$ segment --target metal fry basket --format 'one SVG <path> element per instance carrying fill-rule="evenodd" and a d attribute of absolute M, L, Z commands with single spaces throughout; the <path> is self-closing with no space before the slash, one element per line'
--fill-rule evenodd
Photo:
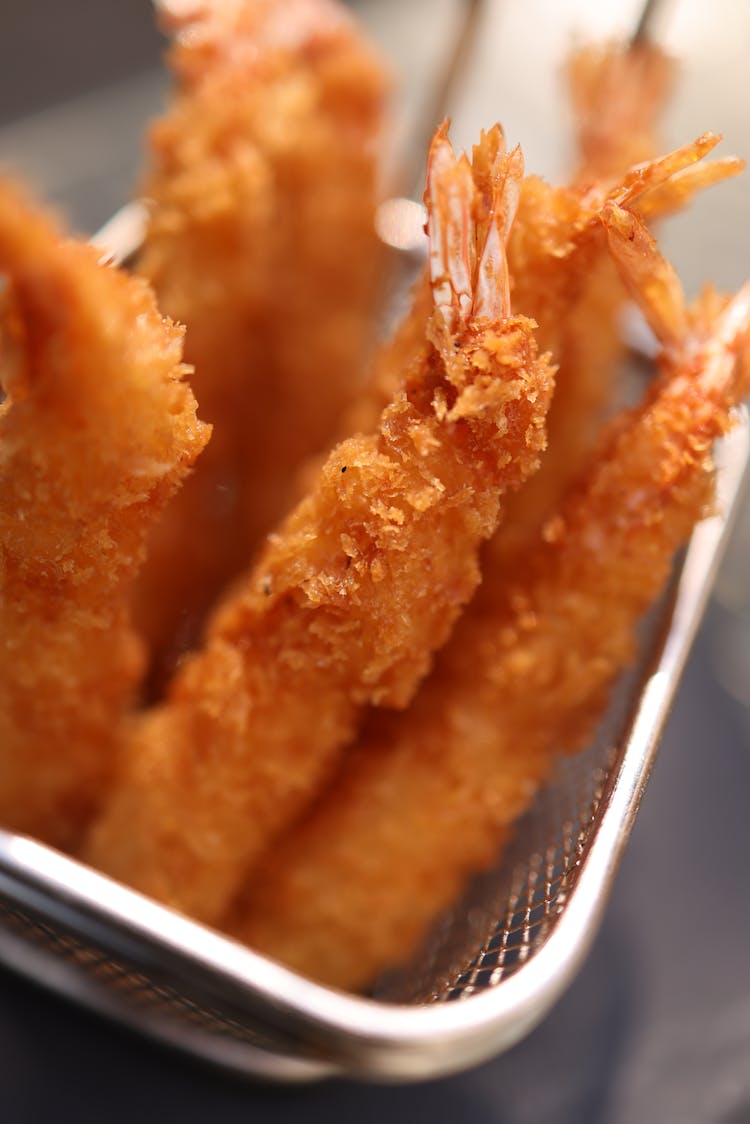
<path fill-rule="evenodd" d="M 587 752 L 564 760 L 523 821 L 497 869 L 476 880 L 461 903 L 437 925 L 415 962 L 384 980 L 370 999 L 325 989 L 28 838 L 0 832 L 0 959 L 18 971 L 98 1012 L 200 1058 L 248 1076 L 291 1082 L 342 1074 L 386 1080 L 415 1080 L 463 1069 L 507 1048 L 537 1025 L 570 982 L 592 942 L 645 787 L 662 730 L 721 555 L 750 454 L 747 414 L 740 410 L 737 425 L 719 449 L 720 513 L 698 525 L 661 603 L 644 624 L 639 661 L 617 687 L 598 734 Z"/>
<path fill-rule="evenodd" d="M 179 1050 L 236 1073 L 269 1080 L 299 1082 L 340 1075 L 401 1082 L 439 1076 L 471 1066 L 513 1045 L 540 1021 L 569 984 L 590 948 L 637 812 L 664 725 L 726 541 L 750 453 L 750 432 L 746 413 L 740 409 L 735 427 L 718 449 L 720 512 L 698 526 L 676 567 L 668 590 L 642 627 L 638 661 L 617 686 L 596 737 L 584 753 L 564 759 L 523 820 L 496 868 L 473 881 L 462 901 L 436 924 L 427 942 L 412 962 L 383 978 L 369 998 L 359 998 L 319 986 L 30 839 L 0 831 L 0 960 L 33 980 L 97 1012 Z M 100 233 L 98 241 L 120 259 L 139 244 L 143 212 L 131 204 Z M 477 3 L 466 5 L 475 19 Z"/>

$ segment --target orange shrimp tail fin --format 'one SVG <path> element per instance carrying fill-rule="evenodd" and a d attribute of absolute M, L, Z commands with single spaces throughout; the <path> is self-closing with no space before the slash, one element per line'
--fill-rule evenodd
<path fill-rule="evenodd" d="M 435 307 L 440 310 L 447 330 L 454 333 L 469 320 L 472 302 L 472 285 L 476 262 L 476 247 L 472 229 L 473 225 L 474 184 L 469 163 L 465 156 L 457 158 L 447 135 L 447 123 L 443 123 L 435 134 L 429 149 L 425 201 L 428 210 L 427 231 L 429 246 L 430 279 Z"/>
<path fill-rule="evenodd" d="M 636 166 L 626 175 L 619 190 L 615 194 L 615 201 L 622 206 L 629 205 L 649 191 L 666 183 L 704 158 L 722 139 L 721 135 L 708 132 L 686 145 L 674 150 L 662 157 Z"/>
<path fill-rule="evenodd" d="M 471 163 L 465 155 L 456 156 L 447 135 L 447 122 L 435 134 L 429 152 L 425 200 L 428 210 L 427 230 L 429 241 L 430 278 L 435 308 L 440 312 L 445 327 L 452 336 L 477 319 L 503 319 L 510 316 L 510 293 L 506 246 L 517 208 L 524 168 L 520 147 L 508 152 L 500 125 L 483 134 L 479 145 L 474 148 Z"/>
<path fill-rule="evenodd" d="M 567 80 L 574 114 L 581 164 L 575 178 L 580 182 L 588 182 L 603 177 L 618 176 L 624 167 L 656 155 L 655 126 L 674 84 L 677 65 L 657 45 L 643 41 L 626 43 L 589 44 L 574 51 L 567 63 Z"/>
<path fill-rule="evenodd" d="M 730 156 L 685 168 L 667 181 L 648 188 L 638 199 L 636 209 L 641 217 L 648 219 L 674 213 L 686 207 L 697 192 L 740 174 L 746 167 L 745 161 L 738 157 Z"/>
<path fill-rule="evenodd" d="M 750 281 L 730 300 L 709 289 L 688 310 L 681 284 L 673 267 L 661 254 L 654 239 L 637 216 L 613 203 L 604 207 L 602 218 L 607 231 L 610 250 L 626 287 L 641 309 L 648 323 L 667 352 L 684 357 L 701 353 L 704 357 L 695 380 L 704 395 L 714 395 L 724 409 L 742 399 L 750 388 Z"/>
<path fill-rule="evenodd" d="M 626 287 L 642 311 L 649 325 L 663 346 L 677 346 L 687 332 L 687 316 L 684 292 L 674 269 L 660 253 L 655 240 L 637 216 L 610 201 L 603 209 L 602 218 L 607 232 L 610 250 Z"/>
<path fill-rule="evenodd" d="M 510 286 L 506 248 L 511 228 L 517 212 L 524 169 L 523 154 L 518 146 L 509 152 L 498 151 L 489 168 L 488 190 L 483 190 L 485 171 L 484 150 L 485 144 L 492 145 L 492 132 L 483 135 L 479 145 L 475 147 L 473 167 L 475 182 L 486 200 L 487 210 L 486 218 L 480 226 L 480 248 L 472 313 L 475 319 L 499 319 L 511 315 Z"/>

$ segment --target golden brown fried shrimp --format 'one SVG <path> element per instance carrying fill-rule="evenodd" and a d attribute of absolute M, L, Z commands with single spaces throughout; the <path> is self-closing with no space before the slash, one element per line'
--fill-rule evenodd
<path fill-rule="evenodd" d="M 142 189 L 151 202 L 150 223 L 136 269 L 152 283 L 163 311 L 187 326 L 186 357 L 196 368 L 191 382 L 204 417 L 215 425 L 213 438 L 193 477 L 156 528 L 136 596 L 137 620 L 154 647 L 158 680 L 166 677 L 174 658 L 196 636 L 203 617 L 228 580 L 247 566 L 262 537 L 292 505 L 294 470 L 301 459 L 329 446 L 344 404 L 356 391 L 368 353 L 380 255 L 374 229 L 376 153 L 387 83 L 381 63 L 345 11 L 332 0 L 243 0 L 242 4 L 203 0 L 170 25 L 179 33 L 170 58 L 179 86 L 169 112 L 151 129 L 151 166 Z"/>
<path fill-rule="evenodd" d="M 555 397 L 549 417 L 549 449 L 540 470 L 512 504 L 503 528 L 507 548 L 536 531 L 548 510 L 558 501 L 592 443 L 611 393 L 615 362 L 622 350 L 617 315 L 625 299 L 595 214 L 597 203 L 588 208 L 589 226 L 580 224 L 586 212 L 585 198 L 593 181 L 618 181 L 632 165 L 654 157 L 657 147 L 657 123 L 672 84 L 673 65 L 656 46 L 611 44 L 577 50 L 568 66 L 568 82 L 576 118 L 580 168 L 569 187 L 556 190 L 534 176 L 524 180 L 517 219 L 508 252 L 514 307 L 537 320 L 543 349 L 552 351 L 558 364 Z M 424 344 L 423 326 L 429 314 L 427 276 L 416 285 L 412 310 L 396 336 L 374 357 L 368 392 L 356 401 L 344 419 L 350 433 L 370 427 L 395 388 L 387 382 L 400 368 L 405 370 Z M 389 362 L 394 348 L 402 354 L 401 366 Z M 660 205 L 668 211 L 676 204 L 672 197 Z"/>
<path fill-rule="evenodd" d="M 621 349 L 616 320 L 626 294 L 613 269 L 601 223 L 602 210 L 612 198 L 624 202 L 651 218 L 679 208 L 699 189 L 738 173 L 744 162 L 733 158 L 700 163 L 720 139 L 710 134 L 665 156 L 624 172 L 620 179 L 570 187 L 552 187 L 534 175 L 523 179 L 518 212 L 507 247 L 513 307 L 536 319 L 541 346 L 553 354 L 558 365 L 555 393 L 548 420 L 549 442 L 540 468 L 516 495 L 509 496 L 504 520 L 483 554 L 483 582 L 505 583 L 505 570 L 518 552 L 535 537 L 547 516 L 553 511 L 590 450 L 610 396 L 615 363 Z M 415 286 L 412 306 L 394 338 L 380 350 L 374 362 L 369 386 L 345 419 L 352 430 L 369 424 L 396 389 L 401 372 L 420 362 L 425 340 L 420 329 L 426 318 L 428 284 L 425 276 Z M 389 361 L 397 355 L 400 366 Z"/>
<path fill-rule="evenodd" d="M 633 655 L 635 622 L 663 585 L 674 552 L 713 501 L 711 443 L 729 427 L 729 408 L 749 388 L 750 284 L 727 306 L 709 293 L 689 318 L 676 279 L 635 217 L 612 204 L 604 211 L 614 252 L 630 286 L 664 343 L 663 373 L 642 406 L 617 418 L 603 438 L 590 467 L 536 545 L 524 553 L 514 583 L 503 590 L 482 586 L 408 713 L 402 716 L 376 715 L 360 744 L 349 754 L 337 779 L 309 814 L 258 867 L 226 926 L 234 936 L 318 981 L 344 988 L 366 987 L 380 971 L 410 955 L 437 914 L 455 899 L 468 876 L 493 862 L 513 820 L 526 809 L 557 753 L 584 746 L 600 713 L 611 682 Z"/>
<path fill-rule="evenodd" d="M 576 181 L 582 183 L 603 178 L 618 178 L 629 166 L 654 158 L 659 149 L 656 125 L 674 84 L 676 65 L 657 45 L 644 41 L 586 45 L 572 54 L 567 66 L 567 77 L 575 118 L 580 164 L 575 176 Z"/>
<path fill-rule="evenodd" d="M 65 847 L 73 844 L 100 801 L 112 771 L 116 727 L 129 703 L 142 668 L 142 649 L 131 627 L 127 605 L 130 583 L 144 556 L 147 532 L 208 438 L 208 428 L 196 421 L 196 404 L 183 378 L 182 330 L 159 316 L 147 285 L 99 264 L 92 248 L 70 242 L 11 185 L 0 183 L 0 276 L 5 282 L 0 311 L 0 380 L 7 396 L 0 413 L 0 825 Z"/>
<path fill-rule="evenodd" d="M 525 269 L 517 266 L 513 300 L 541 325 L 539 338 L 559 363 L 555 395 L 548 421 L 548 450 L 540 471 L 510 503 L 503 530 L 489 549 L 486 568 L 500 565 L 530 540 L 561 499 L 591 449 L 607 408 L 611 407 L 618 362 L 624 350 L 619 316 L 626 298 L 598 222 L 592 222 L 566 248 L 554 243 L 535 247 Z M 640 43 L 583 47 L 572 55 L 567 68 L 568 85 L 575 116 L 579 165 L 570 186 L 582 195 L 592 183 L 618 182 L 631 166 L 655 157 L 658 147 L 658 122 L 674 81 L 674 65 L 656 45 Z M 548 228 L 556 211 L 565 219 L 568 209 L 562 192 L 548 189 L 541 181 L 529 181 L 516 231 L 519 238 L 526 227 Z M 518 247 L 519 260 L 525 257 L 523 246 Z"/>
<path fill-rule="evenodd" d="M 513 564 L 514 554 L 530 542 L 561 499 L 592 447 L 603 416 L 611 401 L 618 360 L 623 350 L 618 315 L 625 304 L 625 292 L 608 253 L 600 217 L 609 200 L 619 200 L 650 219 L 683 207 L 697 190 L 739 173 L 745 165 L 734 157 L 700 163 L 721 138 L 709 134 L 662 157 L 622 170 L 619 179 L 594 181 L 569 188 L 553 188 L 535 178 L 526 179 L 508 255 L 512 271 L 514 305 L 538 321 L 540 345 L 551 351 L 559 364 L 555 395 L 548 421 L 548 449 L 539 472 L 510 500 L 503 525 L 488 547 L 483 560 L 485 580 L 503 583 L 505 566 Z M 613 164 L 617 142 L 610 141 L 610 154 Z M 630 146 L 623 144 L 622 159 Z"/>
<path fill-rule="evenodd" d="M 543 443 L 552 372 L 546 357 L 538 358 L 529 320 L 509 316 L 505 247 L 523 168 L 519 149 L 507 154 L 499 127 L 484 136 L 471 164 L 454 156 L 444 131 L 438 132 L 429 155 L 428 195 L 433 302 L 424 361 L 383 414 L 377 434 L 347 439 L 329 457 L 313 490 L 269 542 L 251 575 L 213 616 L 205 649 L 186 660 L 176 675 L 167 704 L 143 720 L 128 748 L 119 789 L 94 833 L 86 855 L 97 866 L 172 905 L 209 922 L 220 918 L 244 873 L 268 843 L 313 796 L 353 736 L 365 704 L 405 707 L 478 581 L 478 544 L 496 528 L 500 495 L 535 469 Z"/>

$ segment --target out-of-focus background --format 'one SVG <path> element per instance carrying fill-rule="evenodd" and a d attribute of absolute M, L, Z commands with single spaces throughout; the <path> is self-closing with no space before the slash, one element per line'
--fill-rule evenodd
<path fill-rule="evenodd" d="M 280 1092 L 230 1082 L 170 1056 L 66 1006 L 0 969 L 0 1101 L 3 1124 L 40 1124 L 54 1120 L 122 1122 L 151 1117 L 165 1105 L 183 1122 L 381 1119 L 488 1120 L 519 1124 L 640 1124 L 644 1121 L 731 1124 L 750 1122 L 750 897 L 745 893 L 750 830 L 750 507 L 742 519 L 698 643 L 598 943 L 576 984 L 541 1028 L 507 1055 L 468 1074 L 410 1089 L 375 1089 L 343 1084 Z M 166 84 L 159 62 L 162 45 L 148 0 L 0 0 L 0 166 L 21 172 L 42 195 L 65 209 L 78 229 L 91 232 L 126 200 L 138 176 L 145 122 L 160 106 Z M 570 121 L 560 82 L 560 68 L 570 44 L 585 37 L 627 33 L 637 22 L 640 0 L 488 0 L 487 17 L 452 109 L 454 140 L 467 145 L 496 118 L 524 148 L 528 169 L 556 179 L 564 175 L 570 159 Z M 711 128 L 726 135 L 722 151 L 750 158 L 750 5 L 743 0 L 663 0 L 653 26 L 658 39 L 682 61 L 682 75 L 663 130 L 667 147 L 684 142 Z M 690 211 L 663 225 L 663 243 L 691 293 L 708 277 L 727 289 L 750 277 L 750 177 L 707 192 Z M 356 0 L 355 6 L 385 46 L 403 80 L 404 113 L 418 112 L 430 75 L 456 38 L 458 0 Z"/>

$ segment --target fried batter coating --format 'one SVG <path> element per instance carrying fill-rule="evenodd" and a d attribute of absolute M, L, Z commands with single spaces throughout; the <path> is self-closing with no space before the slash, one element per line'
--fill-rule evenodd
<path fill-rule="evenodd" d="M 745 164 L 734 157 L 700 163 L 720 139 L 708 134 L 664 157 L 649 159 L 655 148 L 656 119 L 670 84 L 671 63 L 654 47 L 638 44 L 626 49 L 616 46 L 579 53 L 574 64 L 574 104 L 583 118 L 580 137 L 583 161 L 571 188 L 554 188 L 531 176 L 525 183 L 509 252 L 514 306 L 539 322 L 539 345 L 552 352 L 558 364 L 555 395 L 548 419 L 548 449 L 539 471 L 509 503 L 503 525 L 482 558 L 485 581 L 505 582 L 505 569 L 533 538 L 561 500 L 593 446 L 605 412 L 611 406 L 619 359 L 624 351 L 618 315 L 625 305 L 625 292 L 607 249 L 600 217 L 609 200 L 620 199 L 649 220 L 681 209 L 699 190 L 739 173 Z M 643 78 L 642 99 L 627 112 L 617 99 L 604 103 L 603 94 L 615 80 L 625 88 L 635 88 Z M 595 119 L 598 131 L 589 136 Z M 592 70 L 583 83 L 586 66 Z"/>
<path fill-rule="evenodd" d="M 656 46 L 643 43 L 615 44 L 584 48 L 573 55 L 567 73 L 578 125 L 579 167 L 569 186 L 553 187 L 534 175 L 524 180 L 508 251 L 513 308 L 537 320 L 539 346 L 554 355 L 557 364 L 556 389 L 548 420 L 548 447 L 539 470 L 508 501 L 502 525 L 483 552 L 483 581 L 505 584 L 507 570 L 557 506 L 591 450 L 606 410 L 611 406 L 617 364 L 624 348 L 618 319 L 626 296 L 609 253 L 599 217 L 610 198 L 627 199 L 643 218 L 652 219 L 682 209 L 699 190 L 737 174 L 745 164 L 734 156 L 706 162 L 703 158 L 719 140 L 709 134 L 663 158 L 650 160 L 656 149 L 659 115 L 673 83 L 674 65 Z M 397 332 L 375 355 L 367 388 L 344 417 L 345 432 L 368 430 L 395 389 L 399 372 L 419 363 L 424 344 L 423 326 L 429 313 L 429 285 L 426 273 L 415 285 L 411 309 Z"/>
<path fill-rule="evenodd" d="M 478 581 L 477 550 L 498 524 L 500 496 L 535 469 L 544 441 L 544 420 L 551 395 L 552 371 L 547 357 L 538 357 L 530 321 L 510 315 L 505 247 L 523 168 L 519 149 L 506 154 L 501 129 L 494 128 L 474 151 L 473 167 L 464 156 L 456 161 L 444 131 L 438 133 L 431 149 L 427 187 L 433 302 L 424 361 L 382 416 L 377 434 L 347 439 L 332 452 L 312 491 L 268 543 L 255 568 L 212 618 L 205 648 L 180 666 L 166 704 L 144 719 L 127 751 L 124 772 L 112 802 L 95 831 L 86 855 L 95 865 L 159 899 L 201 919 L 214 922 L 224 912 L 244 873 L 272 838 L 310 800 L 355 733 L 364 705 L 405 707 Z"/>
<path fill-rule="evenodd" d="M 613 200 L 629 205 L 648 220 L 684 207 L 696 191 L 739 173 L 745 164 L 734 156 L 708 162 L 703 160 L 721 138 L 708 134 L 664 156 L 623 171 L 620 178 L 557 188 L 532 175 L 523 180 L 518 211 L 507 249 L 513 307 L 537 321 L 539 346 L 553 355 L 558 366 L 555 393 L 548 419 L 548 446 L 540 468 L 517 494 L 509 497 L 503 523 L 483 552 L 483 582 L 505 583 L 505 570 L 534 537 L 559 502 L 590 451 L 609 400 L 617 361 L 622 349 L 616 318 L 626 294 L 611 262 L 601 222 L 602 211 Z M 416 284 L 411 309 L 395 336 L 376 355 L 369 386 L 345 419 L 353 429 L 367 425 L 397 388 L 400 372 L 420 363 L 425 342 L 419 328 L 426 318 L 428 283 L 426 275 Z M 397 355 L 400 366 L 390 363 Z"/>
<path fill-rule="evenodd" d="M 541 325 L 539 338 L 559 363 L 555 395 L 548 421 L 548 450 L 540 471 L 510 503 L 503 529 L 489 548 L 484 563 L 488 580 L 504 581 L 502 570 L 538 531 L 546 518 L 554 511 L 591 450 L 606 411 L 612 404 L 618 364 L 624 349 L 619 317 L 625 302 L 625 293 L 612 261 L 599 222 L 591 220 L 567 247 L 556 238 L 534 246 L 529 260 L 521 243 L 521 231 L 564 229 L 556 215 L 567 221 L 570 205 L 561 191 L 551 190 L 540 181 L 529 180 L 516 229 L 519 245 L 511 258 L 518 280 L 513 290 L 514 302 Z M 591 184 L 616 185 L 632 166 L 653 158 L 658 150 L 658 122 L 673 84 L 674 66 L 658 47 L 645 43 L 586 46 L 573 54 L 567 66 L 567 84 L 575 116 L 577 149 L 581 160 L 570 186 L 580 197 Z M 596 205 L 588 213 L 595 219 Z"/>
<path fill-rule="evenodd" d="M 70 242 L 11 185 L 0 182 L 0 276 L 5 280 L 0 309 L 0 379 L 6 395 L 0 414 L 0 825 L 63 847 L 72 846 L 103 795 L 114 765 L 115 731 L 142 671 L 142 648 L 131 627 L 128 603 L 130 583 L 144 557 L 146 533 L 208 439 L 208 428 L 196 420 L 196 404 L 183 376 L 181 329 L 159 316 L 147 284 L 99 264 L 92 248 Z"/>
<path fill-rule="evenodd" d="M 730 406 L 749 389 L 750 284 L 727 306 L 709 292 L 689 317 L 676 278 L 637 219 L 612 203 L 605 212 L 614 252 L 629 285 L 665 344 L 662 375 L 640 407 L 616 418 L 604 435 L 590 467 L 535 546 L 525 551 L 512 586 L 483 586 L 409 711 L 404 716 L 376 715 L 356 749 L 348 755 L 339 776 L 306 818 L 263 860 L 225 925 L 232 935 L 320 982 L 350 990 L 365 987 L 384 969 L 410 956 L 437 914 L 454 901 L 468 876 L 492 863 L 515 818 L 526 809 L 557 753 L 585 746 L 616 674 L 632 659 L 635 622 L 662 587 L 675 552 L 713 501 L 711 442 L 728 428 Z"/>
<path fill-rule="evenodd" d="M 151 166 L 142 187 L 152 206 L 145 244 L 135 268 L 153 284 L 161 309 L 187 327 L 186 358 L 196 367 L 191 382 L 204 417 L 215 425 L 213 438 L 194 475 L 155 529 L 136 595 L 136 617 L 154 649 L 158 680 L 164 679 L 177 655 L 196 638 L 205 613 L 229 579 L 246 567 L 263 537 L 295 500 L 293 472 L 301 459 L 330 446 L 343 406 L 357 390 L 368 355 L 379 272 L 379 250 L 374 228 L 377 150 L 388 83 L 382 64 L 345 10 L 331 0 L 245 0 L 241 3 L 201 0 L 171 26 L 179 33 L 170 58 L 179 85 L 170 110 L 151 130 Z"/>
<path fill-rule="evenodd" d="M 614 191 L 631 165 L 651 159 L 657 150 L 658 120 L 673 83 L 675 65 L 655 45 L 610 43 L 575 51 L 566 71 L 575 116 L 580 164 L 569 186 L 555 189 L 536 177 L 526 178 L 508 252 L 514 307 L 537 321 L 540 346 L 554 355 L 558 366 L 555 395 L 548 421 L 548 448 L 540 470 L 510 502 L 501 529 L 486 552 L 485 579 L 503 581 L 502 570 L 534 535 L 560 500 L 592 446 L 606 408 L 610 405 L 617 363 L 623 349 L 618 319 L 625 297 L 597 217 L 608 191 Z M 394 389 L 386 383 L 396 369 L 388 360 L 393 346 L 417 354 L 424 336 L 406 320 L 398 336 L 386 346 L 384 358 L 376 357 L 369 391 L 345 417 L 353 432 L 368 421 Z M 676 209 L 696 189 L 738 170 L 734 160 L 727 166 L 706 165 L 697 182 L 667 189 L 653 198 L 652 215 Z M 426 278 L 417 284 L 411 318 L 416 327 L 426 316 Z"/>

